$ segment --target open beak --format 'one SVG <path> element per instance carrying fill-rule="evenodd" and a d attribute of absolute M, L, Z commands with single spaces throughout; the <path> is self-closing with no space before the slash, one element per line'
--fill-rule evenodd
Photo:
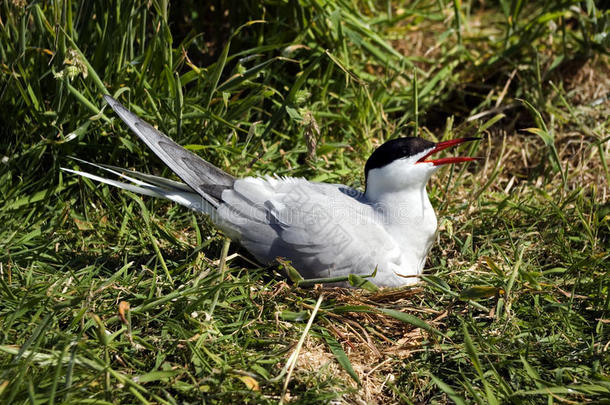
<path fill-rule="evenodd" d="M 450 157 L 435 159 L 428 159 L 430 156 L 450 147 L 462 144 L 462 143 L 481 139 L 482 138 L 470 137 L 461 138 L 450 140 L 445 141 L 437 143 L 434 149 L 417 161 L 417 163 L 432 163 L 436 166 L 448 164 L 459 163 L 463 162 L 474 161 L 478 158 L 470 157 Z"/>

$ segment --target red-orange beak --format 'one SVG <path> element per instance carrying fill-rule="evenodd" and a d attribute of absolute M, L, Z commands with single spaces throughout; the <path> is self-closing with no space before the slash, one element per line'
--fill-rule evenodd
<path fill-rule="evenodd" d="M 436 166 L 448 164 L 459 163 L 463 162 L 474 161 L 478 158 L 470 157 L 451 157 L 435 159 L 431 160 L 427 160 L 428 157 L 443 150 L 453 146 L 459 145 L 465 142 L 477 140 L 482 138 L 470 137 L 460 138 L 436 143 L 436 147 L 423 157 L 416 162 L 419 163 L 432 163 Z"/>

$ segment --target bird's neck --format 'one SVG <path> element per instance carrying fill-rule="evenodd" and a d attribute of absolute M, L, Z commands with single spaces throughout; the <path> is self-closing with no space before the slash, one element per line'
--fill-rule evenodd
<path fill-rule="evenodd" d="M 426 222 L 434 223 L 434 231 L 436 228 L 436 216 L 427 194 L 425 185 L 419 188 L 413 188 L 407 189 L 376 192 L 370 188 L 366 190 L 365 196 L 368 201 L 376 210 L 385 221 L 384 226 L 387 228 L 412 228 Z M 427 227 L 427 231 L 431 227 Z"/>
<path fill-rule="evenodd" d="M 415 264 L 418 269 L 408 269 L 409 272 L 420 273 L 423 267 L 426 255 L 434 239 L 437 227 L 437 218 L 427 194 L 425 184 L 419 188 L 412 188 L 400 190 L 382 191 L 367 188 L 365 196 L 369 202 L 375 209 L 386 230 L 393 238 L 405 256 L 406 263 Z"/>

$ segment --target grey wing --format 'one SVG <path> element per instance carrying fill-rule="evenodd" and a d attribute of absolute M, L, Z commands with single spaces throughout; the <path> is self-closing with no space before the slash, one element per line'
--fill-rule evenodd
<path fill-rule="evenodd" d="M 371 214 L 371 208 L 345 196 L 340 197 L 323 194 L 318 195 L 312 194 L 308 203 L 296 205 L 287 205 L 272 211 L 272 215 L 279 222 L 281 242 L 277 244 L 278 250 L 271 253 L 281 256 L 281 251 L 288 252 L 295 266 L 300 266 L 307 277 L 329 277 L 344 276 L 352 273 L 362 275 L 371 274 L 377 266 L 383 267 L 392 250 L 396 252 L 395 244 L 384 229 Z"/>
<path fill-rule="evenodd" d="M 234 225 L 239 228 L 240 242 L 262 261 L 271 263 L 277 256 L 289 259 L 305 278 L 333 277 L 354 274 L 367 275 L 372 273 L 376 266 L 385 266 L 386 259 L 399 252 L 395 244 L 375 216 L 372 208 L 362 202 L 361 195 L 344 186 L 308 182 L 301 179 L 238 179 L 233 190 L 223 193 L 224 206 L 218 211 L 227 218 L 227 212 L 232 211 Z M 249 211 L 243 213 L 247 206 Z"/>
<path fill-rule="evenodd" d="M 125 108 L 122 104 L 108 95 L 104 95 L 105 100 L 119 116 L 132 130 L 157 156 L 189 186 L 214 206 L 218 206 L 222 191 L 233 186 L 234 177 L 212 165 L 195 154 L 187 150 Z"/>

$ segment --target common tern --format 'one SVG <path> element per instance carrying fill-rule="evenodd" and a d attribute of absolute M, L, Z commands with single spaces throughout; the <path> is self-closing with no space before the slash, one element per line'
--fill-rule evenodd
<path fill-rule="evenodd" d="M 236 178 L 184 148 L 131 112 L 111 96 L 104 96 L 108 104 L 131 129 L 184 183 L 107 165 L 89 164 L 125 179 L 127 183 L 76 170 L 64 169 L 69 172 L 140 194 L 167 199 L 210 216 L 215 225 L 233 240 L 237 241 L 261 263 L 270 264 L 281 258 L 288 260 L 305 279 L 339 277 L 355 274 L 361 276 L 375 274 L 371 281 L 378 286 L 395 287 L 417 282 L 437 230 L 437 218 L 426 192 L 426 184 L 434 172 L 442 165 L 473 161 L 474 157 L 450 157 L 431 159 L 433 155 L 443 150 L 479 138 L 461 138 L 436 143 L 416 137 L 402 137 L 385 142 L 372 153 L 365 166 L 366 187 L 364 193 L 345 185 L 309 181 L 302 178 L 271 176 Z"/>

